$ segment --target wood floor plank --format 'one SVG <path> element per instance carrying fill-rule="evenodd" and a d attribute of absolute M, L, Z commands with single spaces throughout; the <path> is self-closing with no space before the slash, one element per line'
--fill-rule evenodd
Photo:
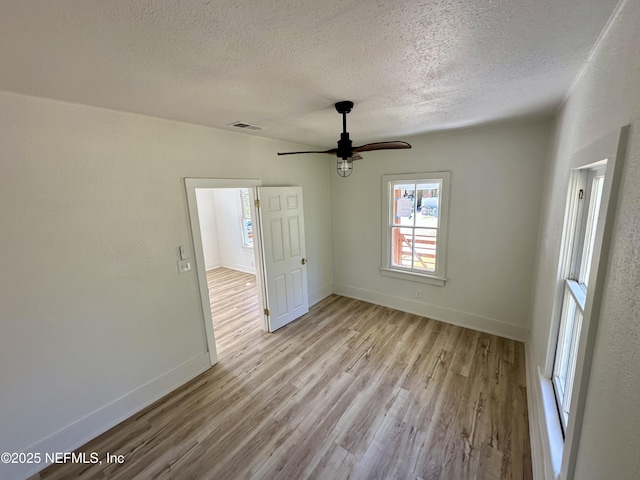
<path fill-rule="evenodd" d="M 503 456 L 501 452 L 490 446 L 485 443 L 481 445 L 480 454 L 480 460 L 478 470 L 478 480 L 500 480 L 501 476 Z"/>
<path fill-rule="evenodd" d="M 222 268 L 207 272 L 219 364 L 77 450 L 87 452 L 124 454 L 125 464 L 82 465 L 73 463 L 54 465 L 40 473 L 43 480 L 76 478 L 87 479 L 348 479 L 532 479 L 523 344 L 333 294 L 312 307 L 308 314 L 272 334 L 262 331 L 254 276 Z"/>

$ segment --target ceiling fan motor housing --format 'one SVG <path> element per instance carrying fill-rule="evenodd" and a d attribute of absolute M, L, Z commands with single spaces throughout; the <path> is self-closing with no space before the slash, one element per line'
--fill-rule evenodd
<path fill-rule="evenodd" d="M 337 143 L 337 149 L 336 154 L 338 158 L 346 159 L 353 156 L 352 149 L 352 142 L 349 137 L 349 132 L 343 132 L 340 139 Z"/>
<path fill-rule="evenodd" d="M 349 134 L 346 130 L 346 116 L 352 109 L 355 104 L 351 101 L 340 101 L 335 104 L 336 111 L 342 115 L 343 123 L 343 130 L 340 139 L 337 143 L 337 151 L 336 156 L 345 160 L 353 156 L 352 147 L 352 142 L 349 137 Z"/>

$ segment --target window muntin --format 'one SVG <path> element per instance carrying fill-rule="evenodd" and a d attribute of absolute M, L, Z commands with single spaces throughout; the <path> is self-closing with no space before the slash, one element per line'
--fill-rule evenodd
<path fill-rule="evenodd" d="M 382 275 L 391 272 L 396 274 L 405 273 L 415 280 L 417 275 L 423 278 L 431 278 L 439 280 L 436 284 L 444 285 L 444 243 L 446 212 L 446 196 L 450 173 L 445 171 L 425 174 L 391 175 L 383 177 L 385 206 L 383 258 Z"/>

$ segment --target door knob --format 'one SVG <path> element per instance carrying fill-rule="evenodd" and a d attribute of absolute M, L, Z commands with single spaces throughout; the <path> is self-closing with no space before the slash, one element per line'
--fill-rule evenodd
<path fill-rule="evenodd" d="M 307 259 L 303 258 L 302 257 L 301 263 L 302 265 L 306 265 L 307 261 Z"/>

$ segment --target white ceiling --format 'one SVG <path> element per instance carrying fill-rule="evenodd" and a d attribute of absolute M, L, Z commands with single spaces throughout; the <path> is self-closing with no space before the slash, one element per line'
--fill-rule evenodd
<path fill-rule="evenodd" d="M 356 105 L 347 122 L 355 145 L 371 141 L 400 139 L 409 135 L 552 113 L 571 84 L 619 0 L 251 0 L 107 0 L 0 0 L 0 90 L 10 91 L 223 128 L 237 120 L 267 127 L 259 135 L 327 148 L 334 147 L 342 123 L 332 104 L 339 100 L 353 100 Z"/>

